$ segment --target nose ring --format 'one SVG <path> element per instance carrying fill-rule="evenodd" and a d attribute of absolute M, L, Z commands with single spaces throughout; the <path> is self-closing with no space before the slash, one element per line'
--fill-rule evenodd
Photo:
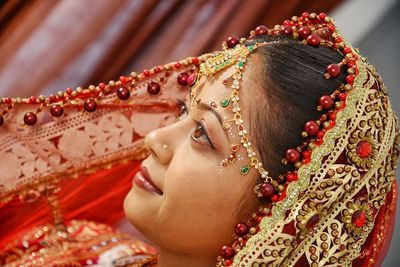
<path fill-rule="evenodd" d="M 168 146 L 167 144 L 163 144 L 162 146 L 165 150 L 166 148 L 167 150 Z"/>

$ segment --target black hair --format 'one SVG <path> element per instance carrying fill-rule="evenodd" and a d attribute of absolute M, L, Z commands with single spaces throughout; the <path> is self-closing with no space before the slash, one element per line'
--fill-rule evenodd
<path fill-rule="evenodd" d="M 343 55 L 333 49 L 321 46 L 317 47 L 306 45 L 290 37 L 265 35 L 249 42 L 254 45 L 254 41 L 261 42 L 270 42 L 270 44 L 257 48 L 256 53 L 262 60 L 262 91 L 258 88 L 261 101 L 257 98 L 261 105 L 251 105 L 250 116 L 250 128 L 255 142 L 260 152 L 260 156 L 264 166 L 274 178 L 295 167 L 280 164 L 287 149 L 299 147 L 304 140 L 301 134 L 307 121 L 320 119 L 321 114 L 317 110 L 318 101 L 322 95 L 331 95 L 345 80 L 345 70 L 335 79 L 325 79 L 324 74 L 328 65 L 334 63 L 340 63 L 343 59 Z"/>

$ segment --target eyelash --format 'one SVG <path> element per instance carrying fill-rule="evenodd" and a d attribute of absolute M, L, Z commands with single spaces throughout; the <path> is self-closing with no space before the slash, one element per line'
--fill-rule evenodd
<path fill-rule="evenodd" d="M 195 130 L 191 133 L 191 139 L 197 143 L 200 143 L 196 140 L 200 137 L 194 137 L 194 133 L 195 134 L 197 130 L 201 130 L 203 132 L 200 136 L 206 136 L 203 138 L 205 138 L 208 144 L 211 148 L 215 149 L 214 145 L 213 144 L 210 139 L 205 127 L 204 126 L 202 122 L 195 120 L 194 121 L 196 124 Z M 183 113 L 186 113 L 187 116 L 188 112 L 189 114 L 187 106 L 185 102 L 181 102 L 181 108 L 179 118 L 179 120 L 181 120 L 183 116 Z"/>

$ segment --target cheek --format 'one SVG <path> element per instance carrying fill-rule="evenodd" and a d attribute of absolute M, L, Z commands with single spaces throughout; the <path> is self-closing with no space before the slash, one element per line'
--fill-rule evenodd
<path fill-rule="evenodd" d="M 222 173 L 219 174 L 219 166 L 221 161 L 216 157 L 206 153 L 197 151 L 191 148 L 180 154 L 175 154 L 173 160 L 170 164 L 165 176 L 165 198 L 160 210 L 159 216 L 159 223 L 168 229 L 174 229 L 168 233 L 170 238 L 178 239 L 184 242 L 194 243 L 189 240 L 196 240 L 199 246 L 209 247 L 218 244 L 225 240 L 229 241 L 231 237 L 234 225 L 238 219 L 238 207 L 242 198 L 242 195 L 246 186 L 244 182 L 247 177 L 243 177 L 235 167 L 223 168 Z M 204 236 L 214 237 L 205 239 Z"/>

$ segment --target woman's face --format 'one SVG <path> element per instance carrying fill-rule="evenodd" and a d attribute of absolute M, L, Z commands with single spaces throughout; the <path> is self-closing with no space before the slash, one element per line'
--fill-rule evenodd
<path fill-rule="evenodd" d="M 219 252 L 221 245 L 232 243 L 232 234 L 237 223 L 246 220 L 257 208 L 257 196 L 252 192 L 258 176 L 254 168 L 246 175 L 240 174 L 240 168 L 248 164 L 248 158 L 242 145 L 237 153 L 241 159 L 226 167 L 221 167 L 221 162 L 230 155 L 232 144 L 241 144 L 235 123 L 230 130 L 224 130 L 221 123 L 227 119 L 232 119 L 233 115 L 231 104 L 226 108 L 220 107 L 220 101 L 229 98 L 232 88 L 228 85 L 223 85 L 222 81 L 233 73 L 235 68 L 231 67 L 209 78 L 203 77 L 193 89 L 196 94 L 193 108 L 189 99 L 187 100 L 188 114 L 182 116 L 178 122 L 150 132 L 145 139 L 145 144 L 152 154 L 141 164 L 147 169 L 153 183 L 159 190 L 143 189 L 140 176 L 125 199 L 124 208 L 128 219 L 150 240 L 162 248 L 188 255 L 206 256 L 215 257 Z M 240 98 L 241 111 L 245 128 L 249 130 L 248 119 L 248 110 L 251 92 L 256 85 L 254 79 L 250 79 L 251 67 L 248 63 L 241 83 Z"/>

